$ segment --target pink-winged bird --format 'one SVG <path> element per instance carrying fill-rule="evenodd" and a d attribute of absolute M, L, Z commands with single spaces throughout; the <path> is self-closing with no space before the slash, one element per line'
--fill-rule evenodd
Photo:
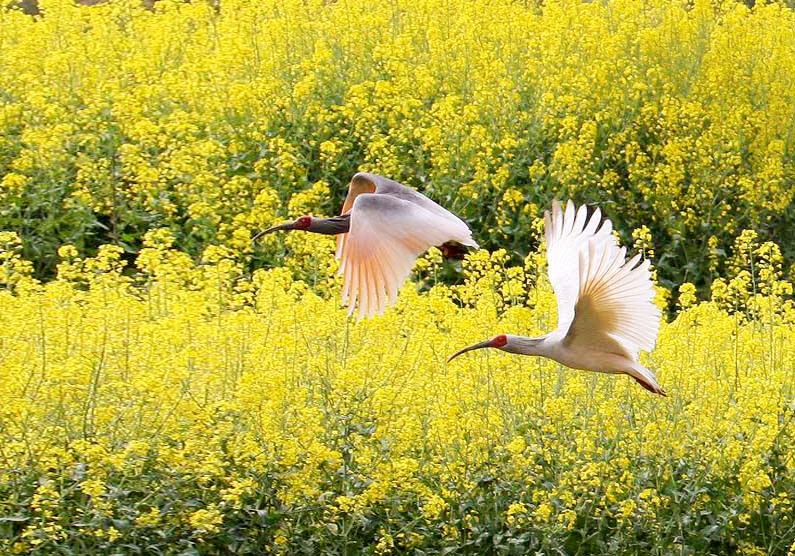
<path fill-rule="evenodd" d="M 337 235 L 336 255 L 340 262 L 339 272 L 344 278 L 342 301 L 352 315 L 358 306 L 359 318 L 383 313 L 386 307 L 395 303 L 399 288 L 409 275 L 418 256 L 433 246 L 442 246 L 444 251 L 456 251 L 456 244 L 478 248 L 467 225 L 459 218 L 419 192 L 390 179 L 370 173 L 358 173 L 352 177 L 340 216 L 324 219 L 311 216 L 302 216 L 294 221 L 272 227 L 256 235 L 253 239 L 278 230 L 299 230 L 329 235 Z"/>
<path fill-rule="evenodd" d="M 545 235 L 547 250 L 548 277 L 557 298 L 558 326 L 553 332 L 536 338 L 503 334 L 463 349 L 451 356 L 448 361 L 468 351 L 483 348 L 496 348 L 510 353 L 548 357 L 570 368 L 617 374 L 628 374 L 649 391 L 665 396 L 652 371 L 639 364 L 639 350 L 652 351 L 656 341 L 661 313 L 653 302 L 654 291 L 647 260 L 640 262 L 640 253 L 626 261 L 626 248 L 620 247 L 612 233 L 612 223 L 607 218 L 602 222 L 598 207 L 589 217 L 586 206 L 580 206 L 578 211 L 570 200 L 563 211 L 559 202 L 554 201 L 551 213 L 545 212 Z"/>

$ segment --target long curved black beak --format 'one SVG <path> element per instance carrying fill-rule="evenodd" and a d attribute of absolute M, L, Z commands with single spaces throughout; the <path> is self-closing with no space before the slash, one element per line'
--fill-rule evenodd
<path fill-rule="evenodd" d="M 276 231 L 285 230 L 290 230 L 294 229 L 294 222 L 289 222 L 273 226 L 256 234 L 251 241 L 255 242 L 261 237 L 265 235 Z"/>
<path fill-rule="evenodd" d="M 455 358 L 469 351 L 478 349 L 487 348 L 491 347 L 491 340 L 487 340 L 462 349 L 450 356 L 447 361 L 449 363 Z"/>

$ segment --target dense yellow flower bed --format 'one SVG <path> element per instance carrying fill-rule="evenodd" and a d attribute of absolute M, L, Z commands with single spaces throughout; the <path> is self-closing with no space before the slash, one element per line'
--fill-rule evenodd
<path fill-rule="evenodd" d="M 0 7 L 0 553 L 77 554 L 317 553 L 768 554 L 795 556 L 795 308 L 792 301 L 795 170 L 795 12 L 778 2 L 750 8 L 732 1 L 424 0 L 225 0 L 219 3 L 117 0 L 86 8 L 68 0 L 40 0 L 40 16 Z M 567 370 L 549 361 L 485 350 L 445 363 L 454 350 L 499 333 L 539 334 L 555 326 L 555 301 L 544 275 L 540 214 L 553 197 L 599 204 L 627 245 L 654 260 L 660 305 L 676 311 L 643 363 L 655 371 L 669 398 L 652 397 L 628 378 Z M 394 308 L 372 321 L 350 321 L 341 307 L 331 238 L 292 233 L 251 244 L 251 234 L 289 215 L 337 213 L 350 176 L 367 169 L 416 187 L 467 220 L 483 250 L 452 266 L 435 249 L 421 259 Z"/>
<path fill-rule="evenodd" d="M 0 229 L 24 229 L 25 252 L 44 276 L 53 273 L 58 245 L 67 241 L 87 255 L 103 243 L 121 244 L 134 253 L 150 226 L 171 226 L 181 247 L 196 256 L 210 243 L 230 247 L 250 268 L 279 260 L 279 253 L 255 254 L 247 240 L 253 232 L 290 212 L 336 213 L 348 179 L 358 170 L 370 170 L 417 187 L 470 222 L 480 245 L 526 254 L 535 248 L 528 226 L 555 195 L 604 206 L 626 236 L 646 225 L 660 255 L 660 277 L 671 287 L 687 279 L 703 290 L 723 269 L 722 255 L 743 228 L 755 229 L 766 240 L 789 236 L 795 221 L 790 205 L 795 186 L 795 12 L 777 3 L 750 8 L 731 1 L 614 0 L 610 2 L 477 0 L 322 1 L 318 0 L 224 0 L 218 7 L 202 2 L 159 1 L 150 12 L 137 0 L 118 0 L 92 7 L 78 6 L 71 0 L 41 0 L 42 17 L 0 10 L 0 204 Z M 794 262 L 789 245 L 784 259 Z"/>
<path fill-rule="evenodd" d="M 397 306 L 371 321 L 349 320 L 336 295 L 321 297 L 283 267 L 242 276 L 240 264 L 212 249 L 197 264 L 171 246 L 170 232 L 150 233 L 133 274 L 124 273 L 119 248 L 107 246 L 93 259 L 80 259 L 72 247 L 62 247 L 58 278 L 42 285 L 31 278 L 14 235 L 3 234 L 0 356 L 0 551 L 13 553 L 102 550 L 288 552 L 437 551 L 449 546 L 472 551 L 581 550 L 600 553 L 724 553 L 739 548 L 746 554 L 792 554 L 795 480 L 793 370 L 795 366 L 795 310 L 774 294 L 747 298 L 757 318 L 727 312 L 713 302 L 693 305 L 692 291 L 681 296 L 688 306 L 661 331 L 658 347 L 646 359 L 670 397 L 652 396 L 628 378 L 569 370 L 547 360 L 484 351 L 446 364 L 446 356 L 462 346 L 500 332 L 536 334 L 554 327 L 556 304 L 536 255 L 522 268 L 504 268 L 501 254 L 474 253 L 465 263 L 465 285 L 418 293 L 412 283 L 403 288 Z M 333 268 L 331 239 L 321 238 L 323 257 Z M 324 279 L 315 290 L 336 290 L 335 279 Z"/>

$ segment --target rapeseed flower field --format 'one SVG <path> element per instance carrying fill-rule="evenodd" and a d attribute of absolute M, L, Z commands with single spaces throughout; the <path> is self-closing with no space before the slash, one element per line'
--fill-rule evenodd
<path fill-rule="evenodd" d="M 126 272 L 121 248 L 106 245 L 95 258 L 80 258 L 73 246 L 61 247 L 57 278 L 43 284 L 31 277 L 32 265 L 20 258 L 18 237 L 4 233 L 0 389 L 0 511 L 0 549 L 9 553 L 298 553 L 408 552 L 685 553 L 793 554 L 795 479 L 793 369 L 795 362 L 795 306 L 781 298 L 792 290 L 760 256 L 775 246 L 755 246 L 762 293 L 743 292 L 743 276 L 715 290 L 722 301 L 696 303 L 693 285 L 684 285 L 679 315 L 662 329 L 657 348 L 646 361 L 671 394 L 665 400 L 647 393 L 629 379 L 568 370 L 548 361 L 490 354 L 444 363 L 452 350 L 497 330 L 534 334 L 552 327 L 556 302 L 534 255 L 521 267 L 505 267 L 506 253 L 478 251 L 465 262 L 465 284 L 452 287 L 440 284 L 420 294 L 412 283 L 403 288 L 397 307 L 370 321 L 349 320 L 336 298 L 317 293 L 340 286 L 333 277 L 314 287 L 293 278 L 288 266 L 246 274 L 227 252 L 209 247 L 198 263 L 174 247 L 170 231 L 149 232 L 133 273 Z M 333 240 L 323 238 L 328 265 L 333 267 Z M 427 273 L 439 264 L 432 255 L 423 260 Z"/>
<path fill-rule="evenodd" d="M 133 0 L 81 6 L 62 0 L 40 0 L 38 16 L 0 8 L 0 450 L 0 554 L 482 554 L 795 554 L 795 343 L 792 252 L 795 119 L 795 12 L 780 3 L 748 7 L 732 1 L 513 2 L 496 0 L 158 2 L 150 9 Z M 653 397 L 628 378 L 569 370 L 547 360 L 483 352 L 445 363 L 452 351 L 497 333 L 539 334 L 555 327 L 556 302 L 546 278 L 541 214 L 553 196 L 601 205 L 626 243 L 653 261 L 660 305 L 668 310 L 656 348 L 641 361 L 655 372 L 669 397 Z M 416 187 L 466 219 L 483 249 L 451 264 L 435 248 L 420 260 L 394 307 L 378 318 L 357 322 L 340 306 L 333 238 L 296 233 L 251 244 L 251 234 L 288 216 L 337 213 L 351 175 L 368 169 Z"/>

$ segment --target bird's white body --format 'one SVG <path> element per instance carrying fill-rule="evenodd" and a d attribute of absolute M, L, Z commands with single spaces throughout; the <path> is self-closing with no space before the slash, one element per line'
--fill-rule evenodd
<path fill-rule="evenodd" d="M 623 355 L 598 351 L 585 352 L 579 349 L 568 347 L 555 333 L 536 338 L 531 338 L 520 336 L 506 335 L 507 339 L 506 345 L 500 349 L 507 352 L 525 355 L 539 356 L 551 359 L 561 364 L 574 369 L 592 371 L 610 374 L 619 374 L 640 375 L 640 379 L 646 379 L 645 373 L 639 369 L 640 365 Z"/>
<path fill-rule="evenodd" d="M 386 307 L 395 302 L 399 288 L 409 275 L 418 256 L 431 247 L 454 241 L 468 246 L 477 247 L 469 229 L 463 221 L 422 194 L 397 182 L 374 174 L 358 173 L 353 177 L 341 214 L 350 213 L 350 232 L 338 236 L 337 256 L 340 260 L 340 273 L 344 278 L 342 301 L 349 307 L 352 314 L 358 306 L 360 318 L 382 313 Z"/>
<path fill-rule="evenodd" d="M 660 310 L 653 304 L 654 292 L 648 261 L 641 262 L 638 254 L 627 262 L 625 249 L 618 246 L 609 220 L 601 221 L 599 209 L 589 216 L 585 205 L 576 210 L 570 200 L 564 211 L 556 200 L 551 213 L 545 214 L 545 231 L 549 279 L 558 301 L 558 326 L 553 332 L 538 338 L 503 335 L 460 351 L 454 357 L 466 351 L 484 347 L 494 347 L 512 353 L 548 357 L 570 368 L 617 374 L 628 374 L 650 391 L 664 395 L 653 373 L 638 362 L 639 350 L 653 350 L 659 328 Z"/>

